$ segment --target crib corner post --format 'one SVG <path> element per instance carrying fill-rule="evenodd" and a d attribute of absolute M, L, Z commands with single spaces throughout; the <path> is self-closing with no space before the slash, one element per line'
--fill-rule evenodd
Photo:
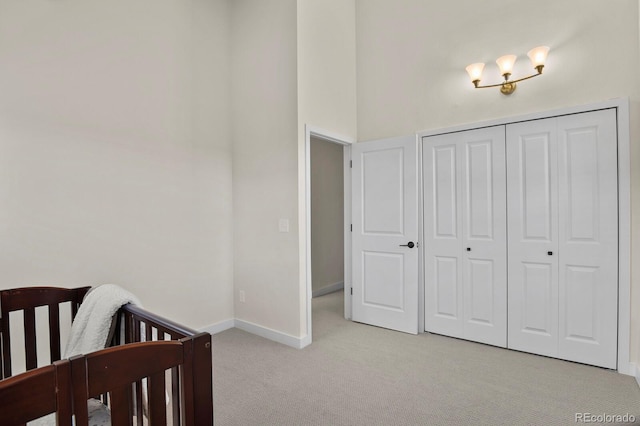
<path fill-rule="evenodd" d="M 185 399 L 185 404 L 189 404 L 192 409 L 191 415 L 198 421 L 198 425 L 213 425 L 213 386 L 212 349 L 211 334 L 207 333 L 200 333 L 198 334 L 181 340 L 185 346 L 185 355 L 191 358 L 191 362 L 185 362 L 185 370 L 190 369 L 192 371 L 184 371 Z M 187 387 L 191 388 L 190 392 L 187 391 Z M 188 426 L 189 424 L 188 419 L 185 419 Z M 187 381 L 192 381 L 191 386 Z M 189 398 L 186 395 L 191 394 Z"/>

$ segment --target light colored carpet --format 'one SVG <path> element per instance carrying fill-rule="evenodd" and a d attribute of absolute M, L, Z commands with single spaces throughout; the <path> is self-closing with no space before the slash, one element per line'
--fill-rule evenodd
<path fill-rule="evenodd" d="M 214 401 L 216 425 L 467 425 L 574 425 L 576 413 L 619 415 L 629 414 L 636 417 L 636 424 L 640 424 L 640 389 L 633 378 L 611 371 L 430 334 L 415 336 L 347 321 L 342 318 L 342 291 L 313 299 L 313 344 L 299 351 L 234 328 L 214 336 Z"/>

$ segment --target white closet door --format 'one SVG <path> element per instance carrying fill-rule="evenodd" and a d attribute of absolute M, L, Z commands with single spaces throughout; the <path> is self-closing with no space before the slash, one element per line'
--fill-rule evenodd
<path fill-rule="evenodd" d="M 464 289 L 464 337 L 471 340 L 506 347 L 507 339 L 507 272 L 505 152 L 505 130 L 502 126 L 461 133 L 461 144 L 463 148 L 463 198 L 462 202 Z"/>
<path fill-rule="evenodd" d="M 425 329 L 428 331 L 506 347 L 506 239 L 504 126 L 429 137 L 423 140 L 425 237 Z"/>
<path fill-rule="evenodd" d="M 509 270 L 508 274 L 509 324 L 508 344 L 509 348 L 616 369 L 617 350 L 618 242 L 617 199 L 617 147 L 615 110 L 606 110 L 511 125 L 507 125 L 508 227 Z"/>
<path fill-rule="evenodd" d="M 425 331 L 456 337 L 463 337 L 464 321 L 463 307 L 462 236 L 462 220 L 460 212 L 462 181 L 460 170 L 461 157 L 457 134 L 447 134 L 423 139 L 424 211 L 424 226 L 425 242 L 424 246 L 425 292 Z"/>
<path fill-rule="evenodd" d="M 510 125 L 507 126 L 507 183 L 508 233 L 508 348 L 550 356 L 557 356 L 558 350 L 558 224 L 556 122 L 554 118 Z"/>
<path fill-rule="evenodd" d="M 559 215 L 559 354 L 560 358 L 616 369 L 617 351 L 618 245 L 616 116 L 614 109 L 594 112 L 558 118 Z"/>

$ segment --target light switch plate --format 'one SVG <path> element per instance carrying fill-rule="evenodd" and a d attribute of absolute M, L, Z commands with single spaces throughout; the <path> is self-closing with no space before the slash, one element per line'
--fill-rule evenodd
<path fill-rule="evenodd" d="M 289 231 L 289 220 L 285 218 L 279 220 L 279 232 L 288 233 Z"/>

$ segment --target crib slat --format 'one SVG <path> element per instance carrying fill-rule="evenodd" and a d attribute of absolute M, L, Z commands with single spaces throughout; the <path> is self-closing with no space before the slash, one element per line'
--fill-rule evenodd
<path fill-rule="evenodd" d="M 143 426 L 144 413 L 143 406 L 143 399 L 142 382 L 143 381 L 139 380 L 135 382 L 135 404 L 136 426 Z"/>
<path fill-rule="evenodd" d="M 35 308 L 26 308 L 24 311 L 24 333 L 26 365 L 26 369 L 29 370 L 33 369 L 37 367 L 36 337 Z"/>
<path fill-rule="evenodd" d="M 2 339 L 2 359 L 1 378 L 6 378 L 11 376 L 11 363 L 10 324 L 9 317 L 8 313 L 5 313 L 6 317 L 2 320 L 0 325 L 1 327 L 0 331 Z"/>
<path fill-rule="evenodd" d="M 3 349 L 2 335 L 2 331 L 0 329 L 0 360 L 2 359 Z M 1 381 L 4 377 L 4 364 L 1 360 L 0 362 L 0 379 Z"/>
<path fill-rule="evenodd" d="M 180 376 L 179 367 L 171 368 L 171 384 L 172 388 L 171 393 L 172 411 L 173 425 L 179 425 L 181 416 L 180 411 Z"/>
<path fill-rule="evenodd" d="M 60 322 L 59 307 L 58 303 L 53 305 L 49 305 L 49 325 L 50 347 L 50 362 L 52 363 L 55 361 L 60 360 L 61 356 L 60 339 Z"/>
<path fill-rule="evenodd" d="M 148 380 L 149 384 L 149 401 L 150 417 L 149 415 L 150 424 L 155 425 L 166 425 L 165 385 L 165 371 L 160 371 L 150 376 Z"/>
<path fill-rule="evenodd" d="M 77 297 L 76 299 L 71 301 L 71 316 L 72 322 L 75 318 L 78 310 L 83 298 L 86 293 L 86 290 L 84 295 L 78 299 Z"/>
<path fill-rule="evenodd" d="M 110 393 L 111 401 L 111 426 L 132 426 L 131 399 L 131 389 L 130 385 L 126 385 L 126 386 L 112 390 Z"/>
<path fill-rule="evenodd" d="M 124 316 L 125 326 L 125 330 L 124 343 L 130 343 L 134 341 L 135 325 L 135 321 L 130 315 L 126 314 Z"/>

